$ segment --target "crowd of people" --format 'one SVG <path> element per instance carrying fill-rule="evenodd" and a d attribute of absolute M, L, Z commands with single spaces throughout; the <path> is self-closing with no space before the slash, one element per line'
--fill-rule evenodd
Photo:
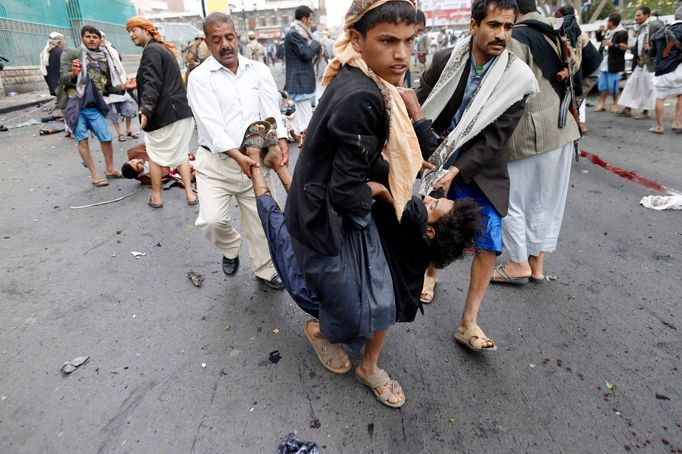
<path fill-rule="evenodd" d="M 678 8 L 672 24 L 666 25 L 659 19 L 658 14 L 644 6 L 636 10 L 634 33 L 632 37 L 621 23 L 621 15 L 615 12 L 609 16 L 606 25 L 601 27 L 597 33 L 597 40 L 601 43 L 600 50 L 605 57 L 600 68 L 598 85 L 600 93 L 600 100 L 594 112 L 604 112 L 607 108 L 607 98 L 611 96 L 610 112 L 620 116 L 631 117 L 636 120 L 646 120 L 650 118 L 649 112 L 654 109 L 656 124 L 648 130 L 656 135 L 665 133 L 664 110 L 664 103 L 666 99 L 676 100 L 676 107 L 671 123 L 671 130 L 676 133 L 682 132 L 682 65 L 679 65 L 682 48 L 682 15 Z M 626 67 L 626 53 L 629 49 L 632 56 L 632 72 L 620 94 L 620 86 Z"/>
<path fill-rule="evenodd" d="M 299 7 L 284 41 L 287 97 L 293 109 L 289 125 L 281 114 L 281 94 L 266 63 L 267 51 L 252 37 L 244 56 L 232 18 L 220 12 L 208 15 L 191 51 L 196 57 L 184 81 L 178 63 L 179 49 L 164 40 L 150 21 L 137 15 L 125 23 L 133 44 L 144 49 L 136 79 L 128 81 L 117 54 L 95 27 L 83 26 L 79 49 L 63 49 L 63 37 L 51 35 L 45 59 L 48 83 L 58 80 L 55 92 L 94 186 L 106 185 L 106 177 L 133 177 L 152 185 L 150 207 L 161 208 L 160 183 L 176 172 L 186 192 L 188 205 L 200 204 L 195 225 L 219 252 L 224 275 L 236 275 L 244 233 L 252 270 L 264 286 L 287 290 L 299 308 L 311 316 L 302 329 L 322 365 L 332 373 L 345 374 L 353 367 L 344 346 L 361 355 L 354 374 L 385 406 L 402 407 L 407 397 L 400 384 L 379 366 L 380 354 L 392 324 L 411 321 L 434 299 L 437 272 L 473 249 L 469 286 L 461 315 L 454 329 L 454 340 L 475 352 L 495 352 L 498 344 L 480 328 L 478 314 L 490 284 L 543 285 L 545 255 L 555 251 L 563 218 L 572 161 L 580 134 L 578 109 L 598 76 L 603 110 L 609 93 L 617 107 L 619 74 L 624 68 L 620 53 L 628 45 L 615 15 L 600 33 L 601 53 L 582 32 L 571 9 L 563 9 L 550 19 L 539 13 L 535 0 L 473 0 L 469 35 L 437 50 L 414 90 L 403 85 L 412 58 L 425 65 L 422 33 L 426 21 L 413 0 L 353 0 L 322 78 L 325 94 L 318 103 L 316 63 L 329 52 L 311 30 L 315 13 L 306 6 Z M 638 10 L 637 67 L 623 93 L 631 110 L 653 108 L 644 102 L 646 88 L 658 98 L 679 97 L 673 128 L 680 129 L 682 85 L 680 21 L 654 31 L 645 8 Z M 139 117 L 145 143 L 130 151 L 121 173 L 113 166 L 110 130 L 106 119 Z M 95 168 L 88 145 L 89 130 L 100 140 L 105 160 L 104 176 Z M 293 175 L 288 167 L 290 129 L 304 141 Z M 270 192 L 276 176 L 289 194 L 283 211 Z M 241 234 L 230 220 L 233 198 L 239 206 Z M 188 143 L 196 127 L 198 134 L 197 156 L 188 156 Z M 49 68 L 52 60 L 60 60 L 57 76 Z M 510 260 L 496 263 L 504 250 Z"/>

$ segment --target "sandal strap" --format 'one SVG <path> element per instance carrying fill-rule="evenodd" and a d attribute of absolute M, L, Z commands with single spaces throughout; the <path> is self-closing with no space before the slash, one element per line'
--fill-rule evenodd
<path fill-rule="evenodd" d="M 495 278 L 495 274 L 499 275 L 502 279 L 516 279 L 516 278 L 508 273 L 505 269 L 506 262 L 495 267 L 493 273 L 493 278 Z"/>
<path fill-rule="evenodd" d="M 461 335 L 465 337 L 470 346 L 481 349 L 490 348 L 493 347 L 484 347 L 483 344 L 487 342 L 491 343 L 495 346 L 495 342 L 488 338 L 479 325 L 475 325 L 471 326 L 467 329 L 462 330 L 464 327 L 460 325 L 458 329 Z"/>
<path fill-rule="evenodd" d="M 389 384 L 393 381 L 386 372 L 386 371 L 382 369 L 378 369 L 376 373 L 362 378 L 371 388 L 378 388 L 382 387 L 387 384 Z"/>
<path fill-rule="evenodd" d="M 435 287 L 436 282 L 436 278 L 425 274 L 424 277 L 423 283 L 423 287 L 421 293 L 425 293 L 431 295 L 433 295 Z"/>

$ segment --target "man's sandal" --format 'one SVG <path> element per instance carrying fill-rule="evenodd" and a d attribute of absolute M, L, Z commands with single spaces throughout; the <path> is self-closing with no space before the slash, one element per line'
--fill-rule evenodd
<path fill-rule="evenodd" d="M 425 273 L 423 287 L 421 291 L 421 295 L 420 299 L 421 303 L 430 304 L 433 300 L 435 292 L 436 278 L 432 277 Z"/>
<path fill-rule="evenodd" d="M 514 277 L 509 274 L 505 269 L 505 265 L 504 263 L 495 267 L 490 281 L 491 283 L 514 284 L 518 285 L 525 284 L 529 282 L 529 277 Z"/>
<path fill-rule="evenodd" d="M 125 142 L 126 140 L 126 136 L 123 134 L 119 134 L 118 137 L 118 141 L 121 142 Z"/>
<path fill-rule="evenodd" d="M 106 178 L 100 175 L 95 178 L 91 179 L 91 183 L 96 187 L 101 187 L 108 186 L 109 183 L 107 182 Z"/>
<path fill-rule="evenodd" d="M 387 406 L 393 408 L 401 408 L 405 402 L 405 395 L 401 386 L 397 381 L 391 379 L 385 371 L 380 369 L 374 374 L 366 377 L 362 377 L 358 373 L 357 367 L 355 371 L 355 376 L 358 381 L 371 389 L 378 401 Z M 391 403 L 388 399 L 392 397 L 402 398 L 396 403 Z M 388 389 L 385 388 L 388 384 Z"/>
<path fill-rule="evenodd" d="M 257 121 L 250 124 L 246 129 L 240 149 L 244 154 L 247 148 L 253 148 L 262 149 L 263 147 L 265 134 L 270 128 L 270 123 L 263 121 Z"/>
<path fill-rule="evenodd" d="M 110 173 L 106 173 L 105 171 L 105 176 L 108 178 L 122 178 L 123 176 L 121 171 L 117 169 Z"/>
<path fill-rule="evenodd" d="M 320 338 L 313 335 L 309 330 L 309 325 L 317 320 L 308 320 L 304 326 L 304 333 L 311 345 L 322 365 L 331 372 L 338 374 L 346 374 L 352 367 L 351 362 L 348 356 L 342 348 L 329 342 L 326 338 Z M 337 354 L 340 350 L 344 355 Z"/>
<path fill-rule="evenodd" d="M 497 350 L 496 344 L 490 339 L 489 339 L 478 325 L 473 325 L 468 328 L 466 328 L 460 324 L 455 332 L 454 337 L 457 342 L 465 346 L 471 350 L 479 352 L 482 351 L 493 351 Z M 487 342 L 492 343 L 493 347 L 486 347 L 482 346 Z"/>
<path fill-rule="evenodd" d="M 135 139 L 139 138 L 139 134 L 140 133 L 131 131 L 126 133 L 127 137 L 131 137 L 131 138 Z"/>

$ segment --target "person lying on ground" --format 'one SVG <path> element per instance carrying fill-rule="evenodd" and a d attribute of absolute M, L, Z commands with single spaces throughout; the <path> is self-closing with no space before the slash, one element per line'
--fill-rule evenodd
<path fill-rule="evenodd" d="M 128 179 L 136 179 L 145 185 L 151 185 L 149 158 L 147 153 L 145 144 L 141 143 L 131 148 L 127 151 L 128 159 L 121 167 L 121 171 L 124 177 Z M 162 184 L 167 182 L 172 178 L 176 180 L 180 186 L 184 188 L 182 178 L 177 169 L 173 169 L 166 167 L 161 167 L 162 179 Z M 195 172 L 192 165 L 195 156 L 188 152 L 191 174 L 191 181 L 195 182 Z"/>
<path fill-rule="evenodd" d="M 407 204 L 399 223 L 393 205 L 393 196 L 384 184 L 372 181 L 368 184 L 376 201 L 372 207 L 372 215 L 380 232 L 382 245 L 391 273 L 395 298 L 396 322 L 408 322 L 414 320 L 417 310 L 421 309 L 420 296 L 425 271 L 431 262 L 442 268 L 462 256 L 465 248 L 471 244 L 480 224 L 478 215 L 479 207 L 471 200 L 452 201 L 444 198 L 427 197 L 423 200 L 414 196 Z M 320 300 L 306 283 L 296 258 L 284 216 L 271 194 L 265 178 L 262 173 L 253 168 L 251 172 L 258 213 L 267 239 L 273 263 L 287 290 L 299 307 L 315 319 L 305 322 L 304 331 L 323 366 L 334 373 L 344 373 L 350 370 L 351 364 L 347 354 L 340 346 L 330 343 L 320 331 Z M 293 179 L 288 167 L 276 165 L 282 160 L 281 151 L 273 139 L 275 135 L 273 129 L 262 137 L 266 125 L 254 124 L 247 132 L 241 151 L 254 161 L 273 169 L 288 193 Z M 388 178 L 388 163 L 381 158 L 371 176 L 387 184 Z"/>

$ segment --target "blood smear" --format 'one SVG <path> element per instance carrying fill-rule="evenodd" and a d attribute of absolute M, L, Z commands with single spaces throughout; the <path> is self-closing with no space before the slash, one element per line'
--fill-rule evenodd
<path fill-rule="evenodd" d="M 664 186 L 654 181 L 638 175 L 636 172 L 620 168 L 612 165 L 602 159 L 598 156 L 590 153 L 582 149 L 579 156 L 586 158 L 591 162 L 621 177 L 637 183 L 653 190 L 670 195 L 682 195 L 682 192 Z"/>

